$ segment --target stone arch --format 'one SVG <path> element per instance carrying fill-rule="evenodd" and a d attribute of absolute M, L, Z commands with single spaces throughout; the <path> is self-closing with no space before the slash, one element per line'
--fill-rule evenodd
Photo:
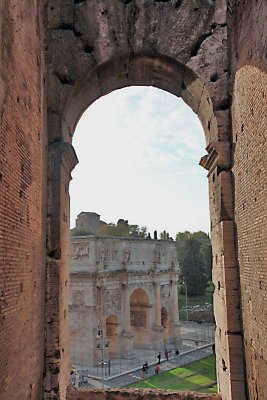
<path fill-rule="evenodd" d="M 114 356 L 118 353 L 118 318 L 114 315 L 109 315 L 106 320 L 106 334 L 109 345 L 109 355 L 111 359 Z"/>
<path fill-rule="evenodd" d="M 168 313 L 166 307 L 161 307 L 161 324 L 163 328 L 167 328 L 168 326 Z"/>
<path fill-rule="evenodd" d="M 168 343 L 167 342 L 169 338 L 169 317 L 168 313 L 167 308 L 163 306 L 162 308 L 161 306 L 161 325 L 163 329 L 163 339 L 164 343 Z"/>
<path fill-rule="evenodd" d="M 133 290 L 130 296 L 130 330 L 133 336 L 133 347 L 144 347 L 148 344 L 150 335 L 150 310 L 149 297 L 144 289 L 140 288 Z"/>
<path fill-rule="evenodd" d="M 211 213 L 211 236 L 214 256 L 219 255 L 219 262 L 214 269 L 215 295 L 215 316 L 217 327 L 216 341 L 218 374 L 224 398 L 230 399 L 244 392 L 243 376 L 239 368 L 239 361 L 231 354 L 235 354 L 238 335 L 238 352 L 242 355 L 242 342 L 237 275 L 235 270 L 235 286 L 225 273 L 226 269 L 236 265 L 234 230 L 234 211 L 230 150 L 230 109 L 227 44 L 226 0 L 205 1 L 195 0 L 192 10 L 192 2 L 158 1 L 139 2 L 112 0 L 107 4 L 100 1 L 68 3 L 55 0 L 52 8 L 48 3 L 47 63 L 49 72 L 47 86 L 48 133 L 49 145 L 48 156 L 47 287 L 47 294 L 53 289 L 60 299 L 56 306 L 50 307 L 50 297 L 46 303 L 46 321 L 55 321 L 46 325 L 46 354 L 61 354 L 57 361 L 47 356 L 45 369 L 46 375 L 45 390 L 50 393 L 53 389 L 49 382 L 58 382 L 63 393 L 67 385 L 68 352 L 62 353 L 62 348 L 66 349 L 68 343 L 65 314 L 67 299 L 67 290 L 62 283 L 67 282 L 69 201 L 68 187 L 71 176 L 71 171 L 78 161 L 71 143 L 75 127 L 84 110 L 98 98 L 116 89 L 133 85 L 152 85 L 181 97 L 200 118 L 206 138 L 207 153 L 199 163 L 208 170 Z M 219 368 L 223 357 L 229 372 L 228 376 Z M 59 373 L 57 377 L 50 375 L 57 362 Z"/>
<path fill-rule="evenodd" d="M 66 135 L 73 135 L 77 124 L 84 111 L 96 100 L 102 96 L 106 95 L 115 90 L 129 86 L 152 86 L 166 91 L 178 97 L 181 97 L 185 102 L 198 116 L 202 124 L 204 131 L 207 146 L 211 137 L 216 140 L 218 136 L 218 130 L 216 118 L 214 116 L 213 103 L 209 93 L 204 83 L 195 73 L 192 69 L 170 58 L 158 55 L 144 54 L 140 54 L 129 58 L 128 54 L 117 59 L 108 61 L 98 67 L 97 71 L 93 71 L 78 84 L 77 92 L 73 93 L 67 100 L 64 111 L 62 125 L 64 132 L 66 129 Z M 92 92 L 92 88 L 99 77 L 101 77 L 101 87 Z M 127 67 L 127 74 L 123 69 Z"/>

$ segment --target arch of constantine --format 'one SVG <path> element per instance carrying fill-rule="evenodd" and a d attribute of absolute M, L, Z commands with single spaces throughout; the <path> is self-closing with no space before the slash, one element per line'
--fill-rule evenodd
<path fill-rule="evenodd" d="M 71 238 L 70 300 L 69 307 L 71 354 L 72 363 L 76 366 L 86 368 L 99 363 L 99 356 L 97 336 L 100 322 L 103 334 L 108 344 L 109 359 L 122 357 L 130 358 L 133 351 L 137 349 L 150 347 L 151 343 L 159 349 L 162 343 L 175 345 L 179 337 L 177 284 L 178 276 L 178 267 L 175 242 L 167 240 L 157 240 L 134 238 L 124 238 L 89 236 Z"/>
<path fill-rule="evenodd" d="M 263 400 L 267 398 L 267 251 L 267 147 L 266 143 L 267 85 L 266 30 L 267 7 L 266 0 L 1 0 L 0 5 L 0 223 L 0 400 L 49 400 L 116 399 L 159 398 L 186 399 L 221 398 L 225 400 Z M 71 143 L 75 127 L 84 110 L 100 97 L 114 90 L 131 85 L 152 85 L 182 98 L 197 115 L 202 123 L 206 144 L 200 164 L 207 170 L 208 179 L 213 257 L 214 306 L 216 325 L 216 353 L 218 396 L 212 395 L 131 392 L 129 389 L 112 393 L 68 390 L 70 365 L 68 317 L 69 269 L 69 185 L 72 170 L 78 161 Z M 112 314 L 108 320 L 108 331 L 113 331 L 116 316 Z M 152 301 L 141 295 L 146 306 Z M 97 166 L 92 166 L 92 174 L 97 173 Z"/>

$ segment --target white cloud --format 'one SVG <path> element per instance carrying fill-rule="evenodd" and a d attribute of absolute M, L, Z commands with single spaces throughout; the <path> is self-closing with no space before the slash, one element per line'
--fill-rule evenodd
<path fill-rule="evenodd" d="M 207 182 L 204 171 L 197 164 L 205 150 L 204 135 L 200 123 L 195 115 L 182 101 L 167 93 L 154 88 L 134 87 L 116 91 L 98 100 L 85 112 L 78 125 L 74 137 L 74 144 L 80 163 L 74 170 L 71 186 L 71 225 L 73 226 L 76 215 L 82 210 L 97 211 L 104 220 L 116 222 L 118 218 L 127 218 L 130 222 L 145 225 L 152 231 L 166 229 L 173 235 L 178 231 L 185 229 L 197 230 L 202 229 L 207 231 L 209 228 L 208 211 Z"/>

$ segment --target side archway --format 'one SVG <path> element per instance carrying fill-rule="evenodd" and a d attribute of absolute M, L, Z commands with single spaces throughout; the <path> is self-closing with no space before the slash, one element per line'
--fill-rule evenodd
<path fill-rule="evenodd" d="M 109 354 L 110 358 L 114 357 L 118 352 L 118 320 L 116 316 L 114 315 L 110 315 L 106 320 L 106 334 L 109 345 Z"/>
<path fill-rule="evenodd" d="M 166 308 L 167 307 L 161 307 L 161 325 L 163 329 L 163 340 L 165 344 L 168 340 L 169 336 L 169 323 L 168 312 Z"/>

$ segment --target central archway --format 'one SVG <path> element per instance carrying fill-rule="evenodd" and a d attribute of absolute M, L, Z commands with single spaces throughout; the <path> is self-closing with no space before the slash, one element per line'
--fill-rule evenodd
<path fill-rule="evenodd" d="M 139 288 L 134 290 L 130 297 L 130 326 L 131 332 L 133 336 L 133 347 L 137 348 L 141 348 L 146 346 L 149 342 L 150 334 L 149 328 L 150 320 L 150 311 L 149 298 L 145 290 Z"/>

